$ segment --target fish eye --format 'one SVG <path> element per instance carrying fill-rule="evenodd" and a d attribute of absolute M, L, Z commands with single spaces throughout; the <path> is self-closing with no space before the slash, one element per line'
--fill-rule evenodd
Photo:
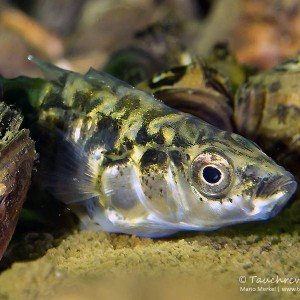
<path fill-rule="evenodd" d="M 191 168 L 192 178 L 193 184 L 199 193 L 212 198 L 216 198 L 224 196 L 228 190 L 228 188 L 232 182 L 233 172 L 233 168 L 231 162 L 225 156 L 213 151 L 206 151 L 196 157 L 192 163 Z"/>
<path fill-rule="evenodd" d="M 216 167 L 212 166 L 208 165 L 210 166 L 205 166 L 202 170 L 202 174 L 203 180 L 204 180 L 209 184 L 216 184 L 222 180 L 222 174 L 220 170 Z"/>

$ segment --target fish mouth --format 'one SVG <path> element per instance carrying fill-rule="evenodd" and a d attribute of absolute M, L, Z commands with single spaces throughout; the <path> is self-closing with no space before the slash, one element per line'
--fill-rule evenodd
<path fill-rule="evenodd" d="M 253 204 L 254 208 L 251 215 L 259 219 L 268 219 L 278 214 L 282 209 L 291 197 L 295 192 L 297 188 L 297 182 L 295 181 L 293 176 L 289 172 L 289 178 L 284 180 L 281 178 L 272 182 L 267 184 L 266 189 L 263 193 L 260 186 L 256 195 L 253 200 Z"/>

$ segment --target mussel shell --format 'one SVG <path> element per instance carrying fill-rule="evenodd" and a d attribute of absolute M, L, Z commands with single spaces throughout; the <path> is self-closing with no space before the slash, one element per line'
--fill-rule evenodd
<path fill-rule="evenodd" d="M 29 131 L 25 129 L 19 131 L 19 126 L 21 125 L 22 119 L 18 113 L 8 108 L 4 104 L 0 104 L 0 127 L 1 137 L 0 144 L 0 258 L 2 257 L 14 232 L 25 197 L 31 181 L 31 175 L 36 154 L 35 150 L 34 143 L 29 136 Z"/>
<path fill-rule="evenodd" d="M 259 138 L 268 145 L 270 140 L 273 143 L 280 142 L 284 144 L 291 150 L 295 148 L 300 132 L 300 86 L 299 82 L 300 78 L 300 67 L 298 72 L 295 66 L 291 66 L 285 69 L 278 67 L 270 71 L 251 77 L 247 83 L 239 90 L 235 99 L 234 108 L 234 117 L 237 130 L 248 137 L 255 139 Z"/>
<path fill-rule="evenodd" d="M 250 84 L 244 84 L 238 91 L 235 98 L 234 109 L 234 119 L 237 130 L 240 134 L 247 136 L 249 138 L 255 138 L 261 124 L 262 115 L 264 110 L 264 104 L 265 100 L 264 90 L 259 86 L 255 86 L 255 87 Z"/>
<path fill-rule="evenodd" d="M 234 104 L 234 118 L 237 132 L 253 140 L 270 156 L 279 164 L 286 168 L 295 176 L 298 183 L 300 183 L 300 83 L 300 67 L 299 57 L 280 65 L 269 71 L 258 74 L 249 78 L 247 83 L 240 88 L 236 96 Z"/>
<path fill-rule="evenodd" d="M 233 131 L 232 122 L 232 117 L 233 113 L 231 107 L 221 94 L 212 94 L 207 91 L 199 89 L 194 89 L 176 88 L 174 89 L 169 89 L 157 91 L 154 95 L 157 98 L 163 101 L 167 105 L 178 110 L 194 115 L 199 118 L 206 122 L 219 128 L 228 131 Z"/>

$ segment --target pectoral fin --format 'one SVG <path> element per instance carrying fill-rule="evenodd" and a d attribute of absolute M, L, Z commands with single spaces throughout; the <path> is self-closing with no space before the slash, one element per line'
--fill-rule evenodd
<path fill-rule="evenodd" d="M 66 204 L 81 202 L 98 196 L 99 192 L 96 188 L 95 179 L 95 170 L 96 166 L 89 161 L 87 153 L 84 150 L 83 146 L 75 143 L 66 137 L 65 134 L 57 129 L 50 130 L 39 125 L 39 128 L 32 130 L 36 133 L 38 131 L 39 138 L 37 147 L 40 154 L 40 173 L 42 186 L 48 191 L 57 199 Z"/>

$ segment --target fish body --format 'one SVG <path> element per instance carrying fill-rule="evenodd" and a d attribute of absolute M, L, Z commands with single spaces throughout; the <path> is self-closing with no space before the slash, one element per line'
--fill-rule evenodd
<path fill-rule="evenodd" d="M 85 75 L 63 70 L 37 60 L 33 59 L 46 73 L 48 80 L 21 78 L 9 80 L 2 79 L 4 94 L 8 95 L 13 88 L 18 85 L 28 100 L 22 107 L 30 106 L 29 113 L 25 114 L 30 122 L 40 125 L 43 130 L 37 129 L 36 140 L 43 144 L 39 151 L 42 165 L 46 167 L 47 178 L 44 182 L 45 186 L 57 198 L 70 206 L 79 217 L 83 228 L 133 234 L 140 236 L 156 237 L 168 235 L 183 230 L 212 230 L 228 225 L 255 220 L 267 219 L 277 214 L 295 191 L 296 183 L 292 175 L 277 164 L 259 149 L 253 142 L 233 133 L 222 131 L 194 116 L 177 110 L 165 105 L 151 95 L 136 89 L 125 83 L 107 74 L 92 69 Z M 18 84 L 23 80 L 24 85 Z"/>

